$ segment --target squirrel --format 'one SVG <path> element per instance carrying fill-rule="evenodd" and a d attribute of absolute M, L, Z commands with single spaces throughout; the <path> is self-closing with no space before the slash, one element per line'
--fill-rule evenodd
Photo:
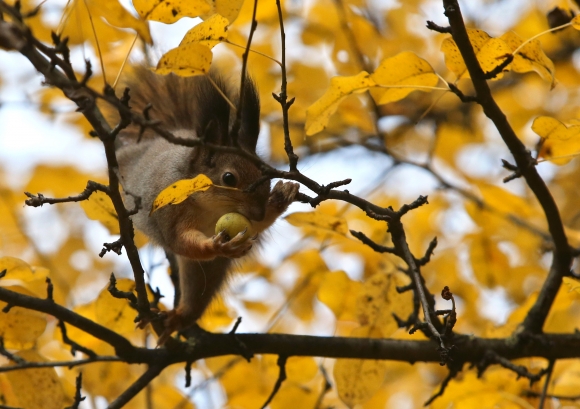
<path fill-rule="evenodd" d="M 179 275 L 180 295 L 177 307 L 166 314 L 164 321 L 165 331 L 160 336 L 157 344 L 162 345 L 175 330 L 182 330 L 195 324 L 224 283 L 233 259 L 246 255 L 257 241 L 258 234 L 271 226 L 295 199 L 299 188 L 297 183 L 279 181 L 271 190 L 269 181 L 260 184 L 251 192 L 244 191 L 262 176 L 260 169 L 248 159 L 236 154 L 213 151 L 203 145 L 192 148 L 171 143 L 148 129 L 142 134 L 137 126 L 133 125 L 121 133 L 117 146 L 120 179 L 128 206 L 135 205 L 134 197 L 140 197 L 141 209 L 132 218 L 135 225 L 155 243 L 174 255 L 177 261 Z M 143 111 L 150 103 L 149 116 L 175 135 L 184 138 L 201 138 L 205 143 L 223 146 L 234 146 L 230 133 L 236 114 L 234 107 L 241 107 L 241 125 L 237 140 L 238 147 L 255 155 L 260 126 L 260 101 L 255 85 L 248 76 L 244 82 L 243 102 L 239 100 L 239 87 L 225 80 L 218 70 L 213 69 L 205 76 L 183 77 L 172 74 L 161 76 L 144 67 L 136 67 L 124 85 L 129 88 L 133 110 Z M 163 207 L 150 215 L 148 210 L 159 193 L 170 184 L 182 179 L 190 179 L 200 174 L 208 176 L 215 185 L 237 188 L 233 189 L 213 188 L 193 195 L 180 204 Z M 214 235 L 215 224 L 222 215 L 232 212 L 240 213 L 251 221 L 254 237 L 248 238 L 244 230 L 228 241 L 224 232 Z"/>

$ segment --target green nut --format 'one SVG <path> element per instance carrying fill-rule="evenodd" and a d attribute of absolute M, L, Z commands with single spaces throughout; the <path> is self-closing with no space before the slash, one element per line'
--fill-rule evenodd
<path fill-rule="evenodd" d="M 217 235 L 223 230 L 227 236 L 227 241 L 234 237 L 239 233 L 246 230 L 246 234 L 244 236 L 244 241 L 248 239 L 253 236 L 251 222 L 244 216 L 238 213 L 227 213 L 221 217 L 217 222 L 215 228 L 215 234 Z"/>

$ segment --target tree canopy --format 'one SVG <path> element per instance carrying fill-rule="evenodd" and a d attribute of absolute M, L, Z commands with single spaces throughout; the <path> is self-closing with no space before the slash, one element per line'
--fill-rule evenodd
<path fill-rule="evenodd" d="M 93 169 L 23 156 L 31 175 L 17 178 L 10 159 L 0 155 L 0 408 L 216 408 L 398 408 L 427 406 L 434 408 L 555 408 L 580 406 L 580 273 L 575 259 L 580 256 L 579 165 L 580 146 L 579 95 L 580 2 L 550 2 L 425 0 L 379 2 L 360 0 L 267 1 L 195 0 L 71 0 L 61 3 L 0 0 L 0 75 L 0 117 L 4 123 L 0 147 L 34 139 L 5 112 L 17 106 L 57 125 L 44 136 L 62 157 L 74 158 L 78 152 L 62 143 L 58 129 L 69 131 L 104 163 Z M 151 283 L 176 283 L 176 267 L 133 228 L 131 217 L 138 211 L 152 212 L 212 187 L 206 176 L 184 181 L 159 195 L 153 209 L 130 208 L 123 202 L 115 148 L 116 136 L 131 124 L 176 144 L 201 145 L 173 134 L 147 111 L 131 109 L 131 92 L 119 86 L 134 64 L 145 64 L 160 75 L 204 76 L 213 64 L 224 67 L 243 84 L 248 73 L 259 89 L 261 104 L 260 158 L 236 148 L 208 145 L 209 150 L 239 154 L 259 165 L 264 180 L 283 179 L 300 183 L 297 202 L 273 229 L 273 240 L 262 238 L 263 249 L 237 263 L 228 289 L 215 300 L 196 328 L 155 347 L 163 326 L 154 316 L 172 307 L 162 299 L 175 288 Z M 180 43 L 161 49 L 165 33 L 176 25 Z M 20 67 L 34 76 L 10 74 L 5 57 Z M 145 328 L 135 328 L 139 319 L 152 322 Z"/>

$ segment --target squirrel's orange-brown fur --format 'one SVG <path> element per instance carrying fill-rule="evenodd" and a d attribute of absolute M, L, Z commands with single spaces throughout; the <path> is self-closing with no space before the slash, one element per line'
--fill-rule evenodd
<path fill-rule="evenodd" d="M 232 259 L 247 254 L 255 242 L 255 237 L 247 239 L 242 232 L 227 242 L 224 234 L 214 235 L 215 224 L 223 214 L 234 212 L 242 214 L 252 222 L 254 232 L 258 234 L 270 226 L 294 199 L 298 190 L 298 184 L 280 181 L 271 191 L 268 183 L 262 183 L 251 192 L 243 191 L 261 177 L 261 171 L 254 163 L 237 154 L 213 151 L 203 146 L 193 148 L 172 144 L 148 130 L 140 138 L 135 126 L 121 133 L 117 152 L 121 180 L 129 207 L 135 203 L 134 198 L 139 196 L 142 208 L 133 218 L 135 225 L 154 242 L 175 255 L 178 262 L 181 294 L 177 308 L 167 315 L 165 332 L 159 340 L 162 344 L 173 331 L 193 324 L 202 314 L 213 297 L 222 286 Z M 131 95 L 130 106 L 140 112 L 150 103 L 149 116 L 167 130 L 182 138 L 201 138 L 211 145 L 234 146 L 229 133 L 236 114 L 231 105 L 242 109 L 240 130 L 237 139 L 238 148 L 255 154 L 259 128 L 259 100 L 253 81 L 245 81 L 243 102 L 239 100 L 237 87 L 233 86 L 214 70 L 208 77 L 201 76 L 184 78 L 173 75 L 159 76 L 144 68 L 136 68 L 126 83 Z M 237 188 L 233 189 L 210 188 L 206 192 L 195 194 L 180 204 L 161 208 L 150 216 L 149 211 L 154 200 L 162 189 L 179 180 L 192 178 L 204 173 L 214 184 Z"/>

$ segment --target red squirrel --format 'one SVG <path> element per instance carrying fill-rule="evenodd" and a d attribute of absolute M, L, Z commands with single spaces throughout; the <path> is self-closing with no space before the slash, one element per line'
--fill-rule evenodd
<path fill-rule="evenodd" d="M 134 204 L 133 195 L 141 198 L 141 209 L 133 218 L 135 225 L 155 243 L 176 256 L 179 271 L 180 299 L 177 307 L 168 313 L 164 321 L 165 331 L 160 337 L 159 344 L 165 342 L 173 331 L 184 329 L 194 324 L 223 285 L 233 258 L 245 256 L 255 243 L 259 233 L 271 226 L 295 199 L 299 187 L 297 183 L 279 181 L 271 190 L 269 182 L 263 183 L 250 193 L 243 191 L 263 175 L 254 163 L 239 155 L 213 151 L 203 146 L 192 148 L 170 143 L 150 130 L 139 136 L 139 128 L 133 125 L 121 133 L 117 151 L 121 181 L 129 208 Z M 247 78 L 243 95 L 243 101 L 239 101 L 239 88 L 224 79 L 217 70 L 211 70 L 208 76 L 182 77 L 174 75 L 161 76 L 143 67 L 136 67 L 125 84 L 130 90 L 130 106 L 139 113 L 150 103 L 149 116 L 175 135 L 184 138 L 202 138 L 206 143 L 233 147 L 230 132 L 236 113 L 234 107 L 242 107 L 241 126 L 237 139 L 239 148 L 255 154 L 259 132 L 260 110 L 259 98 L 253 81 Z M 203 173 L 216 185 L 236 188 L 236 190 L 214 188 L 193 195 L 178 205 L 166 206 L 149 215 L 153 201 L 164 188 L 181 179 L 190 179 Z M 229 240 L 223 232 L 214 236 L 215 223 L 223 215 L 230 212 L 240 213 L 251 221 L 254 237 L 248 238 L 243 231 Z"/>

